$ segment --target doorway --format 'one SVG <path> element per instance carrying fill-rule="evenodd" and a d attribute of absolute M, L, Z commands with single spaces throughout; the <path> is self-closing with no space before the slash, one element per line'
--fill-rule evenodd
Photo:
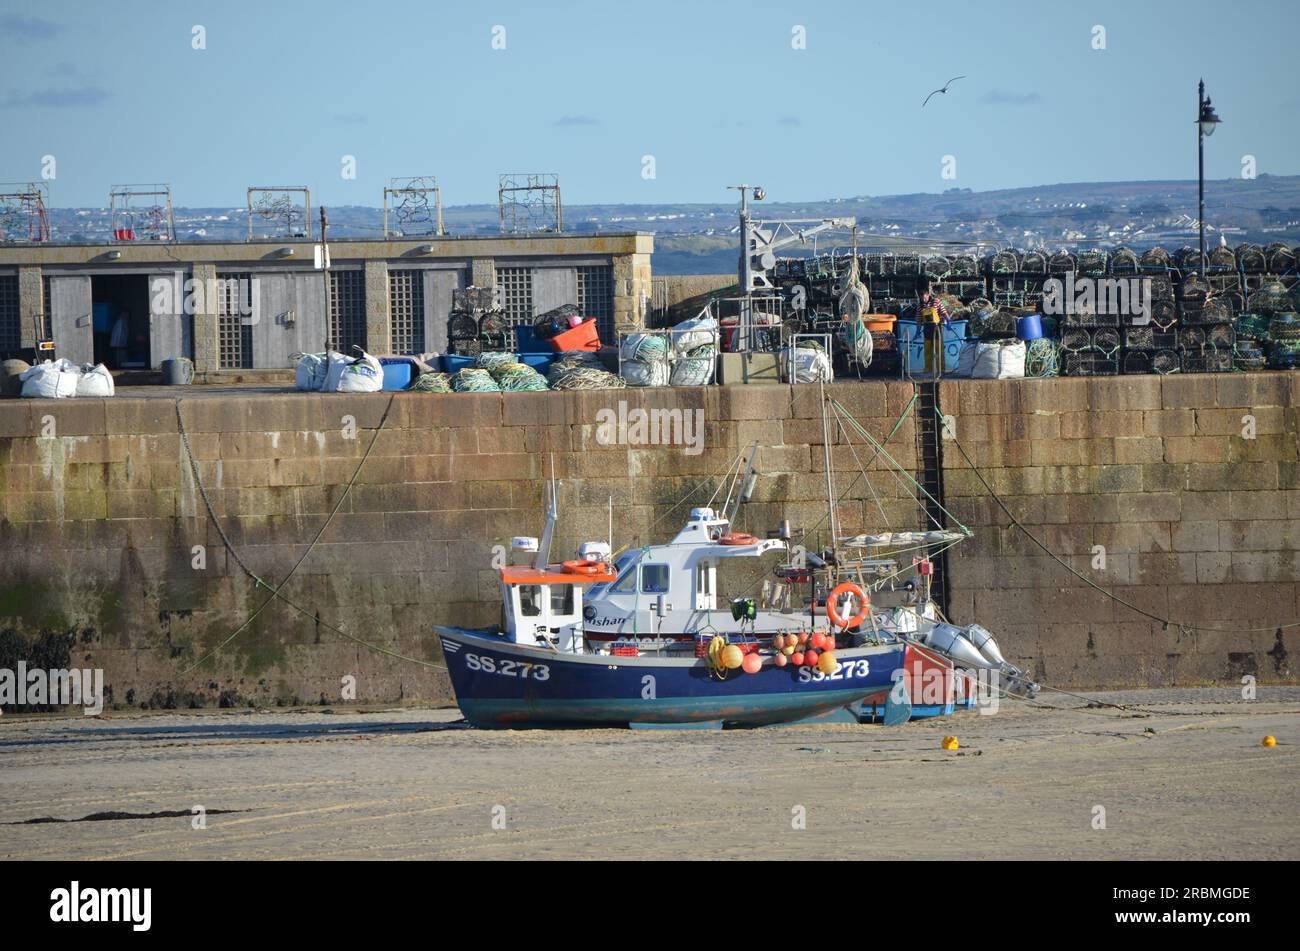
<path fill-rule="evenodd" d="M 150 365 L 150 308 L 148 275 L 94 275 L 91 279 L 94 361 L 113 369 L 147 369 Z"/>

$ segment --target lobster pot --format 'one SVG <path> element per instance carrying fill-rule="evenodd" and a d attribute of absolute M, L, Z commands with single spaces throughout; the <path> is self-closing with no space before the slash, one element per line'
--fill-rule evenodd
<path fill-rule="evenodd" d="M 1050 257 L 1048 264 L 1049 273 L 1057 274 L 1063 274 L 1077 271 L 1077 259 L 1072 253 L 1063 250 L 1057 252 Z"/>
<path fill-rule="evenodd" d="M 1178 348 L 1185 351 L 1197 351 L 1204 347 L 1206 339 L 1204 329 L 1196 326 L 1179 328 L 1176 332 Z"/>
<path fill-rule="evenodd" d="M 948 257 L 941 255 L 927 255 L 921 262 L 922 273 L 933 278 L 943 278 L 951 271 L 951 263 Z"/>
<path fill-rule="evenodd" d="M 1178 252 L 1176 262 L 1178 268 L 1184 272 L 1198 272 L 1201 266 L 1202 258 L 1199 250 L 1186 245 Z"/>
<path fill-rule="evenodd" d="M 1117 375 L 1119 371 L 1119 360 L 1117 356 L 1110 356 L 1094 351 L 1064 353 L 1061 372 L 1063 376 L 1084 376 Z"/>
<path fill-rule="evenodd" d="M 1180 322 L 1185 325 L 1204 325 L 1228 322 L 1231 316 L 1227 307 L 1221 302 L 1217 300 L 1197 303 L 1189 301 L 1182 302 L 1179 307 L 1180 317 Z"/>
<path fill-rule="evenodd" d="M 1108 253 L 1099 249 L 1081 250 L 1078 256 L 1078 272 L 1085 275 L 1096 276 L 1104 275 L 1107 271 L 1108 261 Z"/>
<path fill-rule="evenodd" d="M 1273 342 L 1270 346 L 1268 352 L 1268 364 L 1271 368 L 1280 369 L 1293 369 L 1300 366 L 1300 339 L 1285 339 Z"/>
<path fill-rule="evenodd" d="M 1060 346 L 1061 350 L 1070 353 L 1081 352 L 1092 348 L 1092 333 L 1084 328 L 1068 328 L 1061 331 Z"/>
<path fill-rule="evenodd" d="M 1152 301 L 1163 301 L 1172 303 L 1174 299 L 1173 282 L 1167 273 L 1147 275 L 1150 282 Z"/>
<path fill-rule="evenodd" d="M 1234 322 L 1236 333 L 1238 340 L 1246 339 L 1261 341 L 1269 340 L 1270 319 L 1267 315 L 1251 312 L 1242 312 L 1236 318 Z"/>
<path fill-rule="evenodd" d="M 1043 252 L 1035 250 L 1027 252 L 1022 258 L 1021 267 L 1021 272 L 1027 274 L 1033 274 L 1042 275 L 1048 273 L 1048 258 Z"/>
<path fill-rule="evenodd" d="M 1109 264 L 1110 273 L 1116 275 L 1127 275 L 1136 273 L 1139 269 L 1139 260 L 1135 252 L 1126 247 L 1119 247 L 1111 254 Z"/>
<path fill-rule="evenodd" d="M 1209 294 L 1209 284 L 1195 272 L 1184 277 L 1178 288 L 1178 299 L 1185 303 L 1204 304 Z"/>
<path fill-rule="evenodd" d="M 1267 269 L 1267 263 L 1262 248 L 1253 244 L 1240 244 L 1235 250 L 1235 254 L 1240 270 L 1246 274 L 1261 274 Z"/>
<path fill-rule="evenodd" d="M 1168 252 L 1162 247 L 1152 247 L 1144 252 L 1139 259 L 1139 266 L 1143 271 L 1152 272 L 1166 272 L 1170 266 L 1170 258 Z"/>
<path fill-rule="evenodd" d="M 1153 325 L 1125 328 L 1124 335 L 1124 345 L 1128 351 L 1153 351 L 1165 349 L 1174 350 L 1177 345 L 1177 335 L 1175 331 L 1162 330 Z"/>
<path fill-rule="evenodd" d="M 1177 308 L 1173 301 L 1156 299 L 1151 302 L 1151 323 L 1162 329 L 1170 329 L 1177 321 Z"/>
<path fill-rule="evenodd" d="M 965 255 L 957 255 L 951 258 L 951 267 L 949 273 L 950 278 L 979 278 L 979 263 L 975 256 L 967 254 Z"/>
<path fill-rule="evenodd" d="M 1281 242 L 1270 244 L 1264 252 L 1268 271 L 1275 274 L 1283 274 L 1295 268 L 1296 264 L 1296 257 L 1294 252 Z"/>
<path fill-rule="evenodd" d="M 1181 371 L 1181 361 L 1178 353 L 1173 349 L 1157 350 L 1152 355 L 1151 361 L 1152 365 L 1152 371 L 1158 374 L 1165 375 Z"/>
<path fill-rule="evenodd" d="M 1018 254 L 1013 250 L 1009 249 L 997 253 L 988 260 L 988 274 L 1014 274 L 1020 270 L 1020 260 Z"/>
<path fill-rule="evenodd" d="M 1236 341 L 1234 329 L 1230 323 L 1222 323 L 1208 326 L 1205 331 L 1206 346 L 1214 349 L 1231 350 L 1235 347 Z"/>
<path fill-rule="evenodd" d="M 1118 330 L 1112 329 L 1101 329 L 1094 332 L 1092 336 L 1092 348 L 1108 356 L 1114 356 L 1120 349 L 1120 335 Z"/>
<path fill-rule="evenodd" d="M 1210 349 L 1205 349 L 1198 351 L 1185 351 L 1182 356 L 1182 372 L 1187 373 L 1201 373 L 1225 372 L 1233 370 L 1234 355 L 1229 351 L 1222 351 Z"/>
<path fill-rule="evenodd" d="M 1295 308 L 1295 304 L 1289 291 L 1279 280 L 1269 280 L 1261 285 L 1258 289 L 1247 298 L 1246 309 L 1270 315 L 1274 314 L 1292 312 Z"/>
<path fill-rule="evenodd" d="M 1130 350 L 1123 353 L 1122 364 L 1122 372 L 1126 375 L 1135 375 L 1148 374 L 1152 372 L 1152 361 L 1153 355 L 1150 351 Z"/>
<path fill-rule="evenodd" d="M 1210 251 L 1208 258 L 1208 265 L 1210 269 L 1225 271 L 1235 271 L 1237 267 L 1236 256 L 1232 249 L 1220 246 Z"/>
<path fill-rule="evenodd" d="M 1239 343 L 1234 352 L 1234 368 L 1243 371 L 1254 371 L 1266 369 L 1268 365 L 1268 359 L 1265 349 L 1259 345 Z"/>
<path fill-rule="evenodd" d="M 704 386 L 712 382 L 716 365 L 716 351 L 712 345 L 705 345 L 691 350 L 673 364 L 669 381 L 672 386 Z"/>

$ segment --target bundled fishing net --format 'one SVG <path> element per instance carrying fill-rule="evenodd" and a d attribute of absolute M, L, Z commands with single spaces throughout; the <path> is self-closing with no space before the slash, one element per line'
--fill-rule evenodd
<path fill-rule="evenodd" d="M 1051 377 L 1059 375 L 1059 357 L 1057 343 L 1046 337 L 1028 341 L 1026 351 L 1025 376 L 1038 378 L 1045 377 Z"/>
<path fill-rule="evenodd" d="M 437 372 L 428 372 L 420 375 L 410 388 L 415 391 L 434 393 L 447 393 L 452 392 L 450 374 Z"/>
<path fill-rule="evenodd" d="M 996 307 L 988 300 L 984 298 L 977 298 L 968 305 L 968 332 L 973 336 L 981 336 L 988 331 L 989 324 L 995 320 L 998 312 Z"/>
<path fill-rule="evenodd" d="M 546 378 L 533 368 L 523 363 L 506 363 L 495 366 L 490 372 L 494 380 L 502 392 L 524 392 L 543 391 L 548 389 Z"/>
<path fill-rule="evenodd" d="M 670 382 L 674 386 L 702 386 L 712 382 L 716 359 L 716 348 L 712 345 L 704 345 L 690 350 L 673 365 Z"/>
<path fill-rule="evenodd" d="M 624 388 L 627 384 L 617 375 L 598 368 L 574 366 L 558 374 L 547 374 L 552 390 L 587 390 Z"/>
<path fill-rule="evenodd" d="M 488 370 L 477 368 L 464 368 L 452 376 L 452 387 L 455 392 L 499 392 L 500 388 L 497 384 Z"/>
<path fill-rule="evenodd" d="M 643 334 L 628 335 L 620 344 L 620 376 L 629 386 L 654 387 L 667 385 L 671 376 L 669 339 L 662 334 Z"/>
<path fill-rule="evenodd" d="M 565 351 L 551 364 L 547 374 L 548 381 L 554 389 L 557 379 L 571 370 L 583 369 L 604 370 L 604 365 L 597 354 L 589 351 Z"/>
<path fill-rule="evenodd" d="M 492 371 L 496 367 L 518 363 L 518 356 L 513 353 L 494 351 L 486 351 L 479 354 L 476 360 L 476 368 Z"/>

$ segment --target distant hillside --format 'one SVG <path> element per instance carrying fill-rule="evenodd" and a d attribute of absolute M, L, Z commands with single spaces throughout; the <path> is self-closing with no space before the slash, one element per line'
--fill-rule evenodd
<path fill-rule="evenodd" d="M 1194 242 L 1197 233 L 1195 181 L 1152 181 L 1148 182 L 1068 183 L 984 192 L 956 189 L 941 193 L 834 198 L 797 202 L 767 201 L 753 204 L 754 215 L 771 219 L 849 217 L 858 219 L 861 241 L 874 246 L 955 242 L 988 246 L 1052 247 L 1085 245 L 1176 246 Z M 568 205 L 563 212 L 566 232 L 645 231 L 658 235 L 654 265 L 656 273 L 725 273 L 735 269 L 737 250 L 737 212 L 734 204 L 624 204 Z M 1221 232 L 1231 245 L 1243 241 L 1300 243 L 1300 176 L 1260 176 L 1256 179 L 1207 181 L 1207 227 L 1216 244 Z M 175 211 L 178 237 L 184 240 L 242 240 L 248 232 L 245 208 L 179 208 Z M 107 208 L 60 208 L 50 211 L 55 241 L 102 241 L 110 235 L 111 223 Z M 382 210 L 363 206 L 329 206 L 331 237 L 380 237 L 383 233 Z M 450 206 L 444 210 L 445 226 L 451 234 L 478 235 L 498 232 L 498 212 L 495 205 Z M 822 238 L 821 248 L 847 239 Z"/>

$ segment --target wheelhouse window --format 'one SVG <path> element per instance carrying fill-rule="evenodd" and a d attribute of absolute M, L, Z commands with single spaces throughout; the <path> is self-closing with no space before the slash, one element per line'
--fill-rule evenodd
<path fill-rule="evenodd" d="M 550 585 L 550 613 L 552 617 L 566 617 L 574 614 L 574 585 L 565 584 Z"/>
<path fill-rule="evenodd" d="M 612 593 L 620 594 L 631 593 L 635 593 L 638 574 L 637 564 L 633 563 L 624 568 L 620 576 L 611 589 Z"/>
<path fill-rule="evenodd" d="M 525 617 L 536 617 L 541 615 L 541 585 L 519 585 L 518 590 L 520 614 Z"/>
<path fill-rule="evenodd" d="M 649 594 L 667 594 L 669 589 L 669 566 L 664 564 L 646 564 L 641 567 L 641 592 Z"/>

